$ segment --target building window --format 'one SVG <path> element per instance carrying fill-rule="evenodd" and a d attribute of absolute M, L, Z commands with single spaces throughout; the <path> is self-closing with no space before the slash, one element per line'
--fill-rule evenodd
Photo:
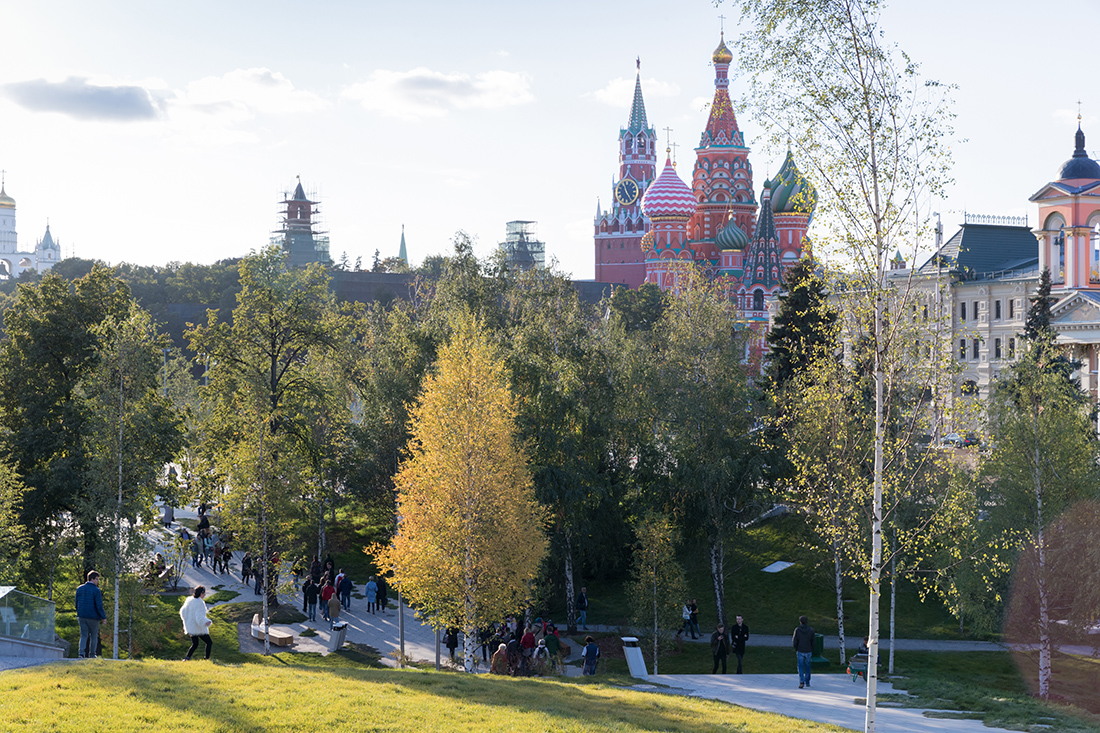
<path fill-rule="evenodd" d="M 979 339 L 976 338 L 972 340 L 972 359 L 977 360 L 979 357 Z"/>
<path fill-rule="evenodd" d="M 1008 319 L 1011 320 L 1015 318 L 1015 299 L 1008 299 Z"/>
<path fill-rule="evenodd" d="M 764 310 L 764 294 L 762 290 L 758 289 L 753 292 L 753 310 L 760 311 Z"/>
<path fill-rule="evenodd" d="M 926 321 L 928 320 L 928 305 L 924 303 L 923 308 L 923 320 Z"/>
<path fill-rule="evenodd" d="M 980 311 L 979 301 L 975 301 L 973 304 L 973 310 L 972 317 L 975 321 L 979 320 L 979 309 Z"/>
<path fill-rule="evenodd" d="M 1016 344 L 1016 340 L 1014 337 L 1008 339 L 1008 359 L 1015 359 Z"/>
<path fill-rule="evenodd" d="M 1002 305 L 1000 300 L 996 300 L 994 303 L 994 319 L 999 321 L 1002 317 Z"/>
<path fill-rule="evenodd" d="M 967 321 L 967 305 L 965 301 L 960 304 L 960 321 Z"/>
<path fill-rule="evenodd" d="M 959 344 L 959 356 L 960 360 L 966 360 L 966 339 L 960 339 Z"/>
<path fill-rule="evenodd" d="M 994 343 L 994 358 L 998 360 L 1002 358 L 1002 338 L 995 338 Z"/>

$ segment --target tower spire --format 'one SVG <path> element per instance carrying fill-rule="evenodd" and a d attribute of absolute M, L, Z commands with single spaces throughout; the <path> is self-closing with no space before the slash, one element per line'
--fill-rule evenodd
<path fill-rule="evenodd" d="M 636 133 L 648 129 L 648 125 L 640 81 L 640 56 L 636 59 L 637 74 L 633 100 L 628 128 L 631 132 Z"/>
<path fill-rule="evenodd" d="M 405 236 L 405 225 L 402 224 L 401 236 L 398 257 L 401 260 L 407 265 L 408 263 Z"/>

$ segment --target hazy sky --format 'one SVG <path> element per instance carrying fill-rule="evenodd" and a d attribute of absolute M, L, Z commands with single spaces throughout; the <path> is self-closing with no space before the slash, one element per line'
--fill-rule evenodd
<path fill-rule="evenodd" d="M 507 220 L 534 219 L 550 255 L 577 278 L 593 277 L 592 219 L 598 196 L 606 205 L 617 168 L 617 132 L 627 119 L 637 55 L 642 59 L 643 89 L 651 125 L 672 128 L 684 171 L 705 121 L 714 81 L 709 57 L 718 40 L 720 14 L 734 18 L 735 8 L 702 0 L 575 2 L 216 2 L 5 2 L 0 62 L 0 168 L 6 169 L 6 192 L 17 200 L 19 240 L 24 249 L 41 237 L 48 220 L 66 255 L 150 264 L 178 261 L 209 262 L 263 247 L 277 223 L 283 191 L 293 189 L 296 175 L 318 195 L 334 258 L 396 254 L 403 223 L 411 262 L 450 250 L 449 240 L 459 228 L 475 236 L 482 255 L 502 239 Z M 1086 55 L 1100 14 L 1097 0 L 1054 0 L 1041 4 L 1020 0 L 897 0 L 884 14 L 884 31 L 934 78 L 958 84 L 954 187 L 947 202 L 937 202 L 949 237 L 964 212 L 1036 216 L 1028 200 L 1072 153 L 1079 98 L 1090 151 L 1100 151 L 1100 95 Z M 779 162 L 758 151 L 750 156 L 757 187 Z M 750 144 L 758 129 L 751 118 L 738 120 Z M 734 21 L 727 19 L 727 38 L 736 39 Z"/>

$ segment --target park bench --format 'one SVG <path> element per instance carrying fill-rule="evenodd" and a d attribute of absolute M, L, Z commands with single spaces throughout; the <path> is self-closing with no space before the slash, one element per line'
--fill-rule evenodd
<path fill-rule="evenodd" d="M 271 643 L 278 646 L 289 646 L 293 644 L 294 640 L 294 635 L 287 631 L 281 630 L 269 625 L 268 630 Z M 259 614 L 254 614 L 251 626 L 251 636 L 259 640 L 264 640 L 264 629 L 262 620 Z"/>

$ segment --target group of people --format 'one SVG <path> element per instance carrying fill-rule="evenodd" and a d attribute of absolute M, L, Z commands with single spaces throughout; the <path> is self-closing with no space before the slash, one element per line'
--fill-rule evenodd
<path fill-rule="evenodd" d="M 541 675 L 560 669 L 562 644 L 557 627 L 549 620 L 537 619 L 520 633 L 516 617 L 509 617 L 499 625 L 481 630 L 479 640 L 482 650 L 483 660 L 490 662 L 490 673 L 515 676 Z M 451 628 L 446 632 L 445 641 L 453 660 L 458 643 L 458 629 Z M 488 655 L 491 648 L 497 649 L 489 660 Z"/>
<path fill-rule="evenodd" d="M 724 624 L 718 624 L 716 631 L 712 634 L 710 643 L 714 662 L 712 674 L 716 674 L 720 665 L 724 675 L 727 671 L 727 658 L 731 652 L 737 657 L 736 674 L 742 674 L 742 664 L 747 641 L 749 637 L 749 630 L 741 615 L 736 615 L 736 624 L 727 632 Z"/>
<path fill-rule="evenodd" d="M 303 610 L 309 621 L 316 622 L 317 609 L 320 604 L 322 619 L 332 624 L 336 623 L 342 610 L 351 610 L 351 595 L 355 585 L 343 568 L 336 569 L 330 554 L 322 564 L 318 555 L 314 555 L 309 567 L 309 572 L 302 586 L 303 602 Z M 383 576 L 371 575 L 364 587 L 364 599 L 366 603 L 366 611 L 372 614 L 383 613 L 388 604 L 387 585 Z"/>

